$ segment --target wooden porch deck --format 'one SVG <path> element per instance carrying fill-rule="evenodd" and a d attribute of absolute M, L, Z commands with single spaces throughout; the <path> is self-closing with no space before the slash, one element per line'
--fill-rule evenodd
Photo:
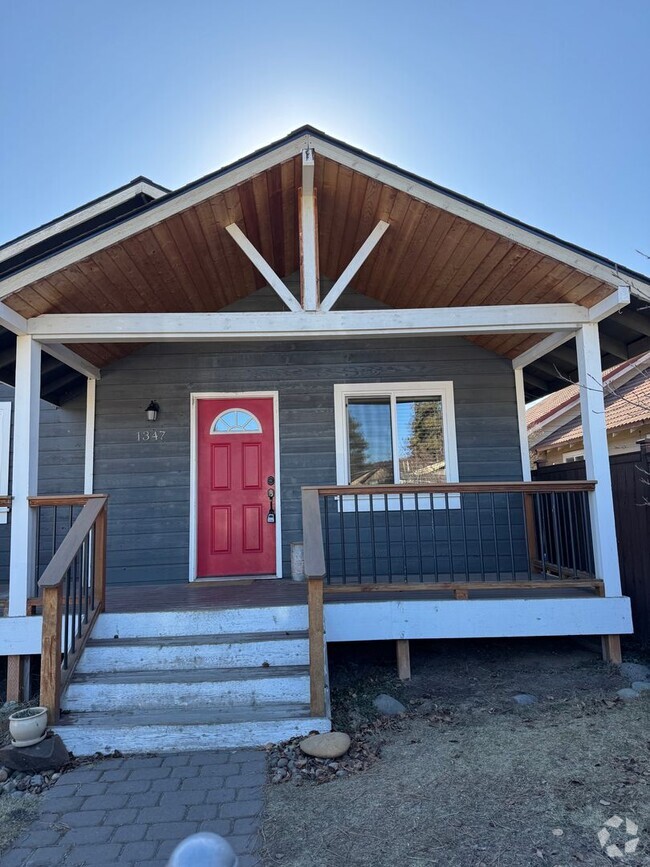
<path fill-rule="evenodd" d="M 283 606 L 307 604 L 307 583 L 283 579 L 248 579 L 243 581 L 129 585 L 109 585 L 106 590 L 106 611 L 114 613 L 135 613 Z M 554 575 L 545 579 L 537 575 L 534 581 L 502 582 L 502 586 L 495 586 L 495 582 L 454 582 L 453 588 L 448 584 L 407 584 L 379 585 L 382 589 L 359 589 L 354 585 L 344 586 L 324 585 L 325 604 L 341 602 L 366 602 L 395 599 L 401 600 L 454 599 L 465 590 L 470 598 L 486 599 L 537 598 L 576 598 L 602 595 L 601 582 L 560 580 Z"/>

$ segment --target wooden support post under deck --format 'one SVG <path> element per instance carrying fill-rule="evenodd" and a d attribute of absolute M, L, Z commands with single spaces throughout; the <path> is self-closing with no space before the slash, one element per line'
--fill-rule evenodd
<path fill-rule="evenodd" d="M 411 679 L 410 650 L 409 639 L 397 639 L 396 642 L 397 666 L 399 679 L 403 681 Z"/>
<path fill-rule="evenodd" d="M 52 725 L 58 722 L 60 710 L 61 682 L 61 644 L 62 622 L 62 593 L 61 586 L 42 587 L 43 613 L 43 623 L 41 661 L 41 673 L 40 704 L 48 709 L 48 723 Z"/>
<path fill-rule="evenodd" d="M 622 657 L 620 637 L 619 635 L 601 635 L 603 661 L 618 665 L 622 664 Z"/>
<path fill-rule="evenodd" d="M 308 605 L 309 639 L 310 691 L 310 708 L 312 717 L 325 717 L 325 683 L 324 679 L 325 665 L 323 594 L 323 580 L 319 578 L 308 578 Z"/>
<path fill-rule="evenodd" d="M 21 657 L 18 655 L 11 655 L 7 657 L 7 676 L 6 701 L 20 701 L 21 697 Z"/>

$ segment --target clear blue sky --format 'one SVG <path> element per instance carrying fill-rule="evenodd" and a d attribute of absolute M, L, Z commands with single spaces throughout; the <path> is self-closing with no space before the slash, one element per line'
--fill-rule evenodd
<path fill-rule="evenodd" d="M 19 235 L 141 174 L 175 188 L 307 123 L 471 197 L 641 271 L 650 271 L 650 263 L 635 252 L 636 248 L 650 252 L 650 62 L 650 3 L 646 0 L 432 0 L 425 2 L 313 2 L 194 0 L 2 0 L 0 8 L 0 242 Z"/>

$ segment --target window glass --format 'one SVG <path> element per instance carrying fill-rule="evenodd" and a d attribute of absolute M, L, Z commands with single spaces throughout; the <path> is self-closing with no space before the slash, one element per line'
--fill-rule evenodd
<path fill-rule="evenodd" d="M 398 453 L 400 482 L 408 484 L 434 484 L 446 481 L 446 469 L 444 447 L 442 401 L 440 397 L 431 398 L 427 397 L 419 398 L 397 397 L 396 405 L 397 449 Z"/>
<path fill-rule="evenodd" d="M 375 485 L 390 484 L 394 483 L 390 398 L 369 398 L 349 399 L 347 406 L 349 466 L 349 477 L 351 485 Z"/>
<path fill-rule="evenodd" d="M 256 417 L 251 413 L 242 409 L 235 408 L 224 411 L 214 419 L 211 429 L 211 434 L 230 433 L 258 433 L 262 431 L 260 423 Z"/>

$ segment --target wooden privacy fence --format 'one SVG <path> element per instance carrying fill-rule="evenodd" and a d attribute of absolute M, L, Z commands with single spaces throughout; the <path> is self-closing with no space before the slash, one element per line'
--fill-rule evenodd
<path fill-rule="evenodd" d="M 645 643 L 650 643 L 650 503 L 650 443 L 643 442 L 639 452 L 610 456 L 610 464 L 620 567 L 623 593 L 631 598 L 636 637 Z M 585 478 L 586 471 L 585 462 L 581 460 L 565 464 L 544 466 L 533 471 L 533 477 L 538 481 L 580 480 Z"/>
<path fill-rule="evenodd" d="M 40 704 L 48 709 L 48 722 L 53 725 L 59 718 L 61 693 L 73 673 L 95 621 L 105 604 L 105 590 L 107 519 L 107 496 L 103 495 L 75 496 L 49 496 L 29 498 L 30 506 L 40 509 L 82 507 L 38 580 L 38 586 L 43 619 L 42 634 Z"/>

